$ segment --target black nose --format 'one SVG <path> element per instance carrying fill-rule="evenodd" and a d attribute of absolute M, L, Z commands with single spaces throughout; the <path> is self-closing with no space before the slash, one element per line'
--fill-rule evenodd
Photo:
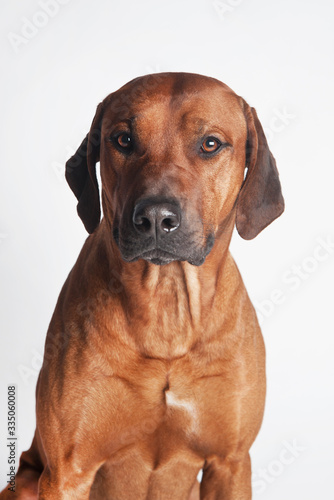
<path fill-rule="evenodd" d="M 135 207 L 133 213 L 133 224 L 137 232 L 141 234 L 158 236 L 159 235 L 175 231 L 179 228 L 181 221 L 181 213 L 180 209 L 176 204 L 168 202 L 162 202 L 158 203 L 151 200 L 141 200 Z"/>

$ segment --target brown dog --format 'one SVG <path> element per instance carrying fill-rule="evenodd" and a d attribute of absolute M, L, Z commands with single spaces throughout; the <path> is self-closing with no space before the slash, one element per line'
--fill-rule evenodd
<path fill-rule="evenodd" d="M 225 85 L 214 79 L 194 74 L 164 73 L 135 79 L 106 98 L 98 107 L 89 133 L 75 154 L 66 164 L 66 178 L 78 201 L 78 213 L 90 234 L 61 292 L 47 335 L 44 361 L 37 387 L 37 430 L 30 450 L 22 454 L 20 466 L 16 479 L 16 493 L 3 491 L 0 499 L 183 500 L 249 500 L 251 496 L 251 471 L 249 450 L 261 426 L 265 395 L 265 349 L 256 316 L 237 268 L 228 250 L 234 224 L 242 238 L 251 239 L 282 213 L 284 206 L 277 169 L 255 110 Z M 103 219 L 100 223 L 100 200 L 95 165 L 99 160 L 101 168 Z M 203 468 L 203 479 L 199 487 L 195 476 Z"/>

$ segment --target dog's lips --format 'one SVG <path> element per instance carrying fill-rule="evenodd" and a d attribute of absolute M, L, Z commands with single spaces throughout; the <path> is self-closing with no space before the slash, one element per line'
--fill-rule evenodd
<path fill-rule="evenodd" d="M 180 252 L 171 252 L 166 250 L 160 246 L 149 245 L 149 249 L 143 249 L 139 250 L 138 247 L 135 252 L 133 243 L 130 247 L 121 243 L 120 241 L 118 229 L 114 229 L 113 234 L 114 240 L 120 251 L 123 260 L 130 263 L 135 262 L 141 259 L 145 260 L 148 262 L 158 265 L 164 265 L 174 261 L 186 261 L 195 266 L 199 266 L 203 264 L 211 250 L 215 241 L 215 237 L 213 233 L 208 235 L 205 247 L 200 251 L 192 252 L 188 250 L 192 247 L 188 244 L 186 249 L 181 247 Z"/>
<path fill-rule="evenodd" d="M 180 260 L 177 256 L 171 253 L 161 249 L 157 248 L 150 250 L 137 255 L 134 259 L 131 260 L 131 262 L 135 261 L 139 259 L 143 259 L 153 263 L 154 264 L 160 265 L 167 264 L 175 260 Z"/>

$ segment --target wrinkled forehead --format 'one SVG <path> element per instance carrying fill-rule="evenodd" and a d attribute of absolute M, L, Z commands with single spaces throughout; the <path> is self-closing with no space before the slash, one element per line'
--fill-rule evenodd
<path fill-rule="evenodd" d="M 243 135 L 246 130 L 246 124 L 242 106 L 242 100 L 229 87 L 215 79 L 198 75 L 174 73 L 150 75 L 133 80 L 106 98 L 105 103 L 104 122 L 109 124 L 122 122 L 137 123 L 152 123 L 157 127 L 161 124 L 171 125 L 175 124 L 184 129 L 195 129 L 200 132 L 206 128 L 221 126 L 231 137 L 237 133 Z"/>

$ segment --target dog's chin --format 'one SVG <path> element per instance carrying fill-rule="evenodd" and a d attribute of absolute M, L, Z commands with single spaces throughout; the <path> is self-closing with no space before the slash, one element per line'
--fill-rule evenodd
<path fill-rule="evenodd" d="M 157 249 L 153 249 L 155 250 L 146 251 L 133 257 L 125 255 L 121 252 L 122 257 L 124 261 L 131 262 L 135 262 L 141 259 L 146 261 L 155 265 L 161 266 L 169 264 L 175 261 L 181 262 L 182 261 L 186 261 L 195 266 L 199 266 L 203 264 L 205 260 L 207 255 L 193 256 L 192 257 L 188 256 L 187 257 L 175 254 L 170 253 L 163 250 Z"/>
<path fill-rule="evenodd" d="M 145 251 L 134 256 L 128 255 L 125 253 L 121 252 L 122 257 L 124 261 L 131 262 L 135 262 L 141 259 L 153 264 L 160 266 L 168 264 L 174 261 L 184 260 L 177 255 L 160 249 L 151 249 L 153 250 Z"/>
<path fill-rule="evenodd" d="M 140 260 L 144 260 L 155 265 L 161 266 L 169 264 L 175 261 L 186 261 L 192 265 L 196 266 L 200 266 L 204 263 L 212 248 L 215 240 L 214 235 L 209 235 L 206 242 L 205 248 L 200 251 L 191 253 L 175 252 L 176 253 L 169 252 L 160 248 L 155 248 L 148 250 L 144 250 L 138 253 L 120 245 L 119 238 L 114 235 L 114 239 L 119 249 L 122 259 L 127 262 L 132 263 Z"/>
<path fill-rule="evenodd" d="M 176 255 L 170 253 L 163 250 L 157 249 L 156 249 L 144 252 L 137 257 L 136 260 L 142 259 L 159 266 L 165 265 L 170 263 L 176 260 L 180 260 L 180 258 Z"/>

